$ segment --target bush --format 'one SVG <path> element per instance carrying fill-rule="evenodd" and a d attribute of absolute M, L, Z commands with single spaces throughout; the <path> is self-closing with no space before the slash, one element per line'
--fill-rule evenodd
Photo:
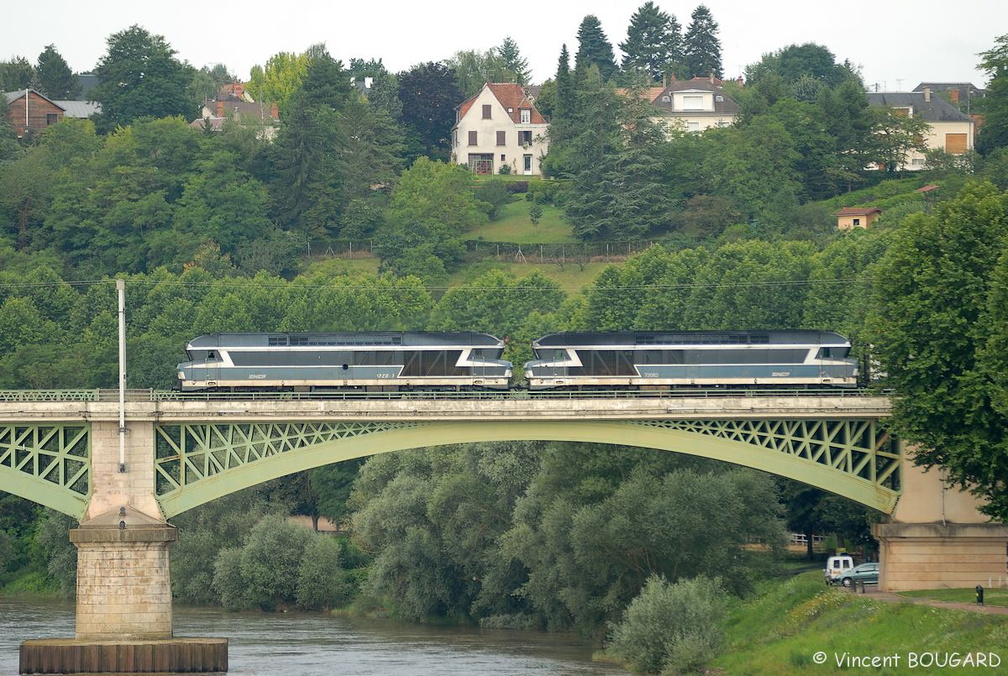
<path fill-rule="evenodd" d="M 662 577 L 652 576 L 627 609 L 622 620 L 613 630 L 609 645 L 610 652 L 639 671 L 645 673 L 673 673 L 698 671 L 719 652 L 723 639 L 720 623 L 725 613 L 724 591 L 719 582 L 703 576 L 671 584 Z"/>
<path fill-rule="evenodd" d="M 506 185 L 508 192 L 512 194 L 526 193 L 527 195 L 529 188 L 529 182 L 526 180 L 520 180 L 516 181 L 509 181 Z"/>
<path fill-rule="evenodd" d="M 309 610 L 330 609 L 343 606 L 349 601 L 351 588 L 344 570 L 342 546 L 336 538 L 323 535 L 316 535 L 306 548 L 299 569 L 296 596 L 298 606 Z"/>

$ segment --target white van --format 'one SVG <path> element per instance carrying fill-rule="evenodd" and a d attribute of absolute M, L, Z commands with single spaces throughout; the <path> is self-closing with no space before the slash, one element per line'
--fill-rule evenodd
<path fill-rule="evenodd" d="M 824 573 L 826 584 L 831 585 L 837 583 L 844 572 L 850 570 L 854 565 L 852 557 L 848 555 L 836 555 L 828 557 Z"/>

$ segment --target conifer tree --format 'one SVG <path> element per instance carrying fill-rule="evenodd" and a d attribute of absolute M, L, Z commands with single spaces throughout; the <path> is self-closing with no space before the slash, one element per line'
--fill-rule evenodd
<path fill-rule="evenodd" d="M 528 65 L 528 60 L 522 57 L 517 43 L 508 35 L 497 49 L 497 53 L 503 62 L 505 68 L 513 73 L 515 83 L 524 86 L 529 84 L 531 77 Z"/>
<path fill-rule="evenodd" d="M 602 28 L 599 19 L 593 15 L 586 15 L 580 25 L 577 34 L 579 45 L 575 60 L 575 69 L 583 73 L 592 65 L 597 66 L 604 80 L 609 80 L 617 71 L 613 49 Z"/>
<path fill-rule="evenodd" d="M 672 63 L 680 62 L 682 58 L 682 40 L 680 26 L 675 17 L 660 10 L 652 1 L 648 0 L 631 17 L 626 41 L 618 45 L 624 54 L 622 62 L 623 71 L 647 73 L 652 81 L 660 82 Z"/>
<path fill-rule="evenodd" d="M 986 97 L 982 100 L 985 122 L 978 135 L 976 146 L 977 151 L 984 155 L 988 155 L 995 149 L 1008 146 L 1008 33 L 996 39 L 997 46 L 979 55 L 983 58 L 980 66 L 991 77 Z"/>
<path fill-rule="evenodd" d="M 684 59 L 691 78 L 696 76 L 703 77 L 713 76 L 719 78 L 723 76 L 722 61 L 722 49 L 718 35 L 718 26 L 708 8 L 704 5 L 698 5 L 691 15 L 691 22 L 684 36 Z"/>
<path fill-rule="evenodd" d="M 71 100 L 76 98 L 80 93 L 81 88 L 79 80 L 62 56 L 56 51 L 54 45 L 46 45 L 45 50 L 39 55 L 33 78 L 35 88 L 48 97 L 57 100 Z"/>

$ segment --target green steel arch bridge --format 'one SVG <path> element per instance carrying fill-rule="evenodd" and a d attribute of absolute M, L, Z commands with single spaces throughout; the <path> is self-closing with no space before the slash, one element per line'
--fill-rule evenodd
<path fill-rule="evenodd" d="M 675 396 L 653 392 L 421 394 L 301 396 L 295 395 L 213 397 L 131 390 L 120 407 L 118 390 L 78 392 L 0 392 L 0 489 L 64 512 L 81 522 L 69 535 L 77 550 L 76 639 L 28 641 L 22 644 L 22 673 L 33 664 L 78 666 L 82 643 L 105 660 L 160 651 L 154 661 L 187 665 L 199 650 L 204 664 L 226 667 L 227 639 L 178 639 L 173 635 L 170 548 L 178 533 L 167 520 L 195 506 L 283 475 L 354 458 L 440 444 L 514 440 L 575 441 L 657 449 L 706 457 L 785 476 L 888 513 L 888 522 L 872 526 L 880 547 L 880 588 L 887 591 L 972 586 L 1005 574 L 1008 526 L 986 523 L 972 496 L 946 487 L 939 472 L 926 473 L 907 462 L 905 446 L 886 429 L 892 406 L 889 398 L 860 391 L 697 391 Z"/>
<path fill-rule="evenodd" d="M 131 481 L 130 502 L 155 504 L 165 520 L 205 502 L 290 473 L 363 456 L 441 444 L 512 440 L 578 441 L 640 447 L 703 456 L 792 478 L 891 514 L 902 491 L 902 444 L 885 429 L 891 406 L 887 397 L 856 391 L 741 391 L 711 390 L 676 396 L 619 392 L 569 393 L 542 395 L 486 393 L 419 393 L 360 396 L 209 396 L 150 391 L 129 391 L 125 411 L 125 444 L 131 448 L 124 470 L 104 474 L 145 474 L 143 481 Z M 102 467 L 119 469 L 118 391 L 103 390 L 72 392 L 0 392 L 0 488 L 80 519 L 96 516 L 95 497 L 108 490 Z"/>

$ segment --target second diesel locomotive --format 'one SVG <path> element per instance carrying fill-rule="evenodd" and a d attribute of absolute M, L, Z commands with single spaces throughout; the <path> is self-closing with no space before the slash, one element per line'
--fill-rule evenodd
<path fill-rule="evenodd" d="M 796 330 L 788 331 L 626 332 L 598 333 L 564 333 L 548 335 L 535 340 L 532 345 L 536 359 L 523 365 L 529 389 L 573 388 L 756 386 L 824 386 L 853 387 L 857 385 L 858 361 L 849 357 L 851 346 L 847 338 L 831 332 Z"/>

